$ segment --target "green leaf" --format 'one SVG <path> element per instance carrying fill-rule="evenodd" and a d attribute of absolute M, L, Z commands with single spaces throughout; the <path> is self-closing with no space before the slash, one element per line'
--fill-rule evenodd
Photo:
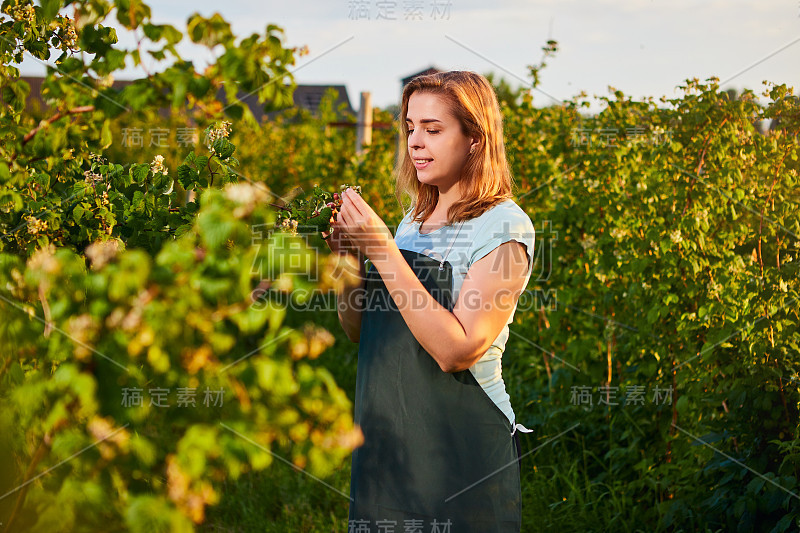
<path fill-rule="evenodd" d="M 178 226 L 175 231 L 175 237 L 178 238 L 189 232 L 190 232 L 194 225 L 190 224 L 184 224 L 179 226 Z"/>
<path fill-rule="evenodd" d="M 197 219 L 197 223 L 200 233 L 209 249 L 219 249 L 231 236 L 235 228 L 233 221 L 229 218 L 218 211 L 211 211 L 213 212 L 200 213 Z"/>
<path fill-rule="evenodd" d="M 197 98 L 201 98 L 206 95 L 212 85 L 209 79 L 205 77 L 194 77 L 189 80 L 188 90 Z"/>
<path fill-rule="evenodd" d="M 235 151 L 235 147 L 228 139 L 223 137 L 215 141 L 212 146 L 213 151 L 218 155 L 219 159 L 224 160 L 230 157 Z"/>
<path fill-rule="evenodd" d="M 133 198 L 131 202 L 131 208 L 133 212 L 140 214 L 144 213 L 144 192 L 137 190 L 134 194 Z"/>
<path fill-rule="evenodd" d="M 676 409 L 680 412 L 684 412 L 688 405 L 688 401 L 687 396 L 683 395 L 681 395 L 678 399 L 676 403 Z"/>
<path fill-rule="evenodd" d="M 212 49 L 219 44 L 227 46 L 232 42 L 234 38 L 229 25 L 219 13 L 215 13 L 209 18 L 202 17 L 198 12 L 191 16 L 187 22 L 187 29 L 191 40 L 195 43 L 202 44 Z"/>
<path fill-rule="evenodd" d="M 171 25 L 163 25 L 162 28 L 163 33 L 162 34 L 168 45 L 174 45 L 179 43 L 183 38 L 183 34 L 178 29 Z M 201 79 L 207 79 L 206 77 Z"/>
<path fill-rule="evenodd" d="M 150 170 L 149 165 L 145 164 L 135 164 L 130 167 L 130 174 L 134 182 L 140 184 L 144 183 L 147 177 Z"/>
<path fill-rule="evenodd" d="M 81 204 L 77 204 L 74 209 L 72 213 L 74 221 L 79 223 L 80 221 L 83 217 L 85 213 L 85 210 Z"/>
<path fill-rule="evenodd" d="M 105 27 L 101 25 L 94 26 L 92 25 L 87 25 L 83 27 L 80 36 L 80 40 L 81 48 L 86 52 L 100 56 L 104 56 L 112 47 L 118 41 L 115 29 L 110 27 Z"/>
<path fill-rule="evenodd" d="M 706 341 L 698 353 L 699 357 L 703 357 L 712 353 L 713 349 L 716 345 L 718 343 L 710 341 Z"/>
<path fill-rule="evenodd" d="M 47 23 L 54 19 L 58 12 L 61 6 L 62 2 L 61 0 L 41 0 L 41 14 L 42 22 Z"/>
<path fill-rule="evenodd" d="M 157 50 L 153 51 L 149 50 L 148 52 L 152 57 L 158 61 L 164 60 L 166 57 L 165 51 L 161 50 Z"/>
<path fill-rule="evenodd" d="M 168 189 L 172 185 L 173 179 L 167 174 L 159 173 L 154 175 L 153 180 L 153 188 L 160 193 L 162 189 Z"/>
<path fill-rule="evenodd" d="M 0 182 L 4 182 L 10 179 L 10 170 L 7 163 L 4 161 L 0 161 Z"/>
<path fill-rule="evenodd" d="M 671 303 L 678 302 L 679 300 L 678 296 L 674 293 L 670 293 L 663 298 L 663 303 L 668 306 Z"/>
<path fill-rule="evenodd" d="M 163 26 L 149 23 L 144 23 L 142 27 L 144 33 L 147 38 L 154 42 L 160 41 L 163 31 Z"/>
<path fill-rule="evenodd" d="M 106 119 L 103 123 L 101 131 L 101 148 L 105 150 L 112 144 L 113 138 L 110 127 L 111 119 Z"/>
<path fill-rule="evenodd" d="M 227 115 L 236 120 L 241 120 L 244 112 L 244 107 L 239 104 L 234 104 L 226 106 L 225 111 Z"/>
<path fill-rule="evenodd" d="M 25 41 L 25 49 L 29 51 L 33 56 L 41 60 L 45 60 L 49 59 L 50 55 L 50 50 L 48 45 L 45 41 L 35 40 Z"/>
<path fill-rule="evenodd" d="M 184 163 L 179 166 L 177 170 L 178 175 L 178 179 L 184 189 L 188 190 L 192 189 L 195 183 L 197 183 L 199 177 L 199 173 L 188 165 Z"/>
<path fill-rule="evenodd" d="M 259 332 L 266 323 L 270 316 L 270 310 L 266 308 L 255 309 L 252 305 L 245 310 L 235 314 L 230 317 L 233 322 L 238 326 L 242 334 L 253 334 Z"/>

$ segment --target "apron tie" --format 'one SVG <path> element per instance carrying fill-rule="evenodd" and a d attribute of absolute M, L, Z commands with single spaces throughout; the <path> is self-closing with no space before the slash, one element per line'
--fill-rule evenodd
<path fill-rule="evenodd" d="M 515 423 L 512 431 L 511 434 L 513 436 L 517 430 L 518 428 L 520 432 L 526 433 L 530 433 L 534 430 L 526 428 L 523 424 Z"/>

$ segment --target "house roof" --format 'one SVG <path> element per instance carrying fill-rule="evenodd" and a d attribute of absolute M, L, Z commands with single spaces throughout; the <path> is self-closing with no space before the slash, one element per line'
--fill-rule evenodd
<path fill-rule="evenodd" d="M 431 65 L 431 66 L 423 70 L 416 73 L 410 75 L 401 79 L 403 87 L 404 87 L 413 79 L 419 76 L 437 73 L 443 71 L 435 67 L 436 66 Z"/>

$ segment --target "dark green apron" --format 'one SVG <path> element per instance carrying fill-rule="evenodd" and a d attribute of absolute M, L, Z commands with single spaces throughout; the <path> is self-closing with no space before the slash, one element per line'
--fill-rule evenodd
<path fill-rule="evenodd" d="M 452 533 L 519 532 L 521 527 L 520 471 L 517 444 L 508 418 L 488 396 L 468 369 L 454 373 L 445 373 L 415 338 L 388 292 L 377 271 L 371 263 L 367 272 L 365 309 L 362 315 L 358 358 L 354 418 L 364 434 L 365 442 L 352 455 L 349 521 L 352 531 L 387 531 L 388 525 L 399 531 L 412 524 L 422 528 L 413 531 L 448 531 Z M 453 311 L 451 263 L 436 260 L 420 253 L 401 249 L 401 253 L 429 293 L 444 307 Z M 449 531 L 441 527 L 449 522 Z"/>

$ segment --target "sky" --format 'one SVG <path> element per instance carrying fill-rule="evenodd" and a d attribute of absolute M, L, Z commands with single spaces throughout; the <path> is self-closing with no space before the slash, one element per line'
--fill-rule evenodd
<path fill-rule="evenodd" d="M 230 0 L 224 2 L 205 0 L 149 0 L 154 22 L 172 24 L 185 33 L 187 18 L 196 11 L 207 17 L 217 11 L 230 23 L 236 36 L 263 33 L 270 22 L 285 29 L 285 46 L 308 46 L 309 54 L 298 59 L 292 71 L 298 84 L 344 84 L 353 107 L 358 108 L 360 91 L 371 91 L 373 105 L 382 107 L 399 103 L 402 78 L 431 66 L 444 70 L 469 70 L 506 79 L 514 87 L 531 84 L 527 66 L 542 61 L 542 47 L 550 38 L 558 42 L 559 50 L 540 74 L 541 84 L 534 91 L 534 105 L 543 107 L 585 92 L 595 112 L 603 107 L 597 96 L 611 96 L 609 85 L 636 99 L 680 98 L 685 79 L 718 77 L 722 89 L 751 90 L 766 103 L 764 80 L 793 87 L 800 72 L 800 0 L 530 0 L 485 1 L 447 0 L 311 0 L 282 1 Z M 189 43 L 178 49 L 201 70 L 212 60 L 212 50 Z M 26 75 L 44 75 L 45 67 L 30 60 L 21 69 Z M 131 79 L 145 75 L 140 66 L 116 74 L 116 79 Z M 134 36 L 122 28 L 118 32 L 121 46 L 134 46 Z M 149 57 L 148 68 L 157 72 L 160 66 Z"/>

